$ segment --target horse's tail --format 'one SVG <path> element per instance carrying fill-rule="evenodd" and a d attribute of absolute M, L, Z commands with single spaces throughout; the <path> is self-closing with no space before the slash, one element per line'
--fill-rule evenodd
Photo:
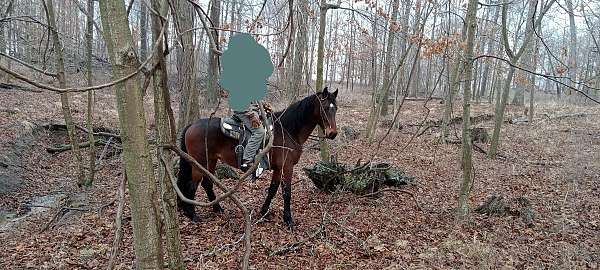
<path fill-rule="evenodd" d="M 195 191 L 191 185 L 192 175 L 192 168 L 188 161 L 182 157 L 179 160 L 179 170 L 177 182 L 178 187 L 182 193 L 186 198 L 193 199 Z M 180 147 L 183 152 L 188 153 L 186 148 L 185 139 L 185 135 L 188 129 L 192 125 L 188 125 L 183 129 L 180 140 Z M 181 204 L 181 200 L 178 196 L 178 200 Z"/>

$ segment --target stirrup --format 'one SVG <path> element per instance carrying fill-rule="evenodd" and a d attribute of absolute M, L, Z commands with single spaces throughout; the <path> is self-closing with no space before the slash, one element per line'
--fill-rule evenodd
<path fill-rule="evenodd" d="M 240 165 L 240 168 L 244 173 L 248 171 L 253 165 L 253 163 L 251 162 L 245 162 Z"/>

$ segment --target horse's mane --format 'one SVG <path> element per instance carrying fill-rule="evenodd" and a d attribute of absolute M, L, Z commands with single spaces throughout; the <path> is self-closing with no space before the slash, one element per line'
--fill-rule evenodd
<path fill-rule="evenodd" d="M 275 118 L 283 125 L 287 131 L 293 134 L 296 134 L 309 122 L 313 120 L 309 119 L 312 116 L 312 112 L 314 108 L 314 102 L 311 100 L 315 97 L 315 93 L 302 99 L 292 104 L 284 110 L 274 113 Z M 279 123 L 274 123 L 275 126 L 279 125 Z"/>

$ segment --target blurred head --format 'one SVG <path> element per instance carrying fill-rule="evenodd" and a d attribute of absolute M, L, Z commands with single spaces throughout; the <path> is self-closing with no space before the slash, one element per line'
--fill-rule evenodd
<path fill-rule="evenodd" d="M 317 99 L 314 101 L 317 103 L 315 107 L 318 111 L 316 112 L 318 121 L 318 125 L 324 130 L 325 136 L 330 139 L 334 139 L 337 135 L 337 129 L 335 116 L 337 111 L 337 104 L 336 100 L 338 92 L 337 88 L 333 93 L 329 92 L 326 86 L 323 91 L 316 94 Z"/>

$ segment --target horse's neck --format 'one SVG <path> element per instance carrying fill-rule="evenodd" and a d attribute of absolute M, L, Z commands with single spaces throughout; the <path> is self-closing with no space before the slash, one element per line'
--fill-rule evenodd
<path fill-rule="evenodd" d="M 316 122 L 314 123 L 308 123 L 303 126 L 300 130 L 300 131 L 297 135 L 297 139 L 299 144 L 302 145 L 307 141 L 310 135 L 316 127 L 317 123 Z"/>
<path fill-rule="evenodd" d="M 297 146 L 302 146 L 308 139 L 310 135 L 313 131 L 317 125 L 317 121 L 312 121 L 308 123 L 304 123 L 304 125 L 300 128 L 296 130 L 294 130 L 290 127 L 282 123 L 281 128 L 282 126 L 282 136 L 284 139 L 287 135 L 288 136 L 292 137 L 294 141 L 294 144 L 300 144 Z"/>

